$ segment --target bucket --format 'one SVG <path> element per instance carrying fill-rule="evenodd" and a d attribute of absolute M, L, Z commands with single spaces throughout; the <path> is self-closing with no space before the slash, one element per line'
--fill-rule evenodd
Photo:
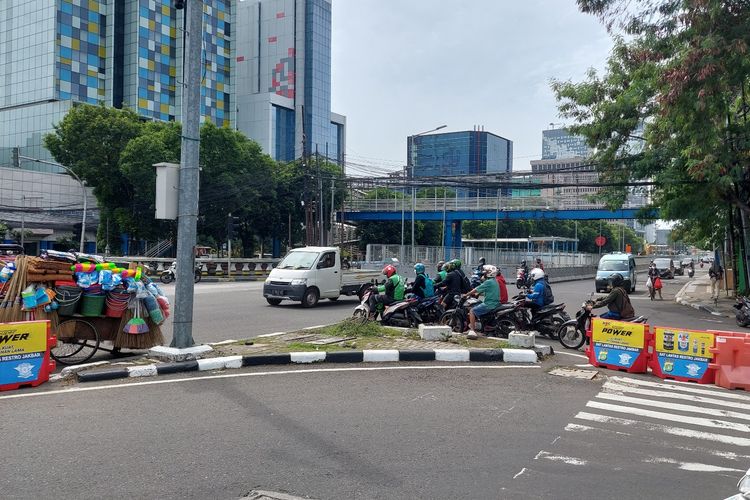
<path fill-rule="evenodd" d="M 108 292 L 105 301 L 105 317 L 121 318 L 128 305 L 131 294 L 121 287 L 118 287 Z"/>
<path fill-rule="evenodd" d="M 97 316 L 101 316 L 103 312 L 105 303 L 105 295 L 88 295 L 84 294 L 81 300 L 81 315 L 90 317 Z"/>
<path fill-rule="evenodd" d="M 59 305 L 58 314 L 64 316 L 72 316 L 76 311 L 77 305 L 82 295 L 82 291 L 77 285 L 60 285 L 58 284 L 55 289 L 56 295 L 56 299 Z"/>

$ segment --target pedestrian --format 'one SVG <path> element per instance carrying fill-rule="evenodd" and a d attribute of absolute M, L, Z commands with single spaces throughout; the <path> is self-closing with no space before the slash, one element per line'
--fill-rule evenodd
<path fill-rule="evenodd" d="M 723 280 L 723 276 L 724 270 L 717 260 L 715 260 L 709 269 L 709 275 L 711 282 L 711 299 L 718 299 L 721 286 L 721 281 Z"/>

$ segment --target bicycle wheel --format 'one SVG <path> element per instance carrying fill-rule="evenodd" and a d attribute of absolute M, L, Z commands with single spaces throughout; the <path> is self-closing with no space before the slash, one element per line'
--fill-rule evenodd
<path fill-rule="evenodd" d="M 92 324 L 86 321 L 79 319 L 70 319 L 60 323 L 57 328 L 57 332 L 65 332 L 73 335 L 70 337 L 58 337 L 57 344 L 50 352 L 54 360 L 65 365 L 71 365 L 83 363 L 91 358 L 98 349 L 100 342 L 99 334 Z"/>

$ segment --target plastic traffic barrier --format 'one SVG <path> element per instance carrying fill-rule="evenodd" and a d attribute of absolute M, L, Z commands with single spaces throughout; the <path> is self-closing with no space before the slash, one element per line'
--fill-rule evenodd
<path fill-rule="evenodd" d="M 50 349 L 56 345 L 56 338 L 50 334 L 50 321 L 28 321 L 30 322 L 0 323 L 0 391 L 16 389 L 23 386 L 37 386 L 47 381 L 55 368 L 55 362 L 50 357 Z"/>
<path fill-rule="evenodd" d="M 716 346 L 710 350 L 714 355 L 714 361 L 708 367 L 715 372 L 715 385 L 729 389 L 739 389 L 750 390 L 750 336 L 726 336 L 722 334 L 716 336 Z"/>
<path fill-rule="evenodd" d="M 646 373 L 648 364 L 648 346 L 651 338 L 649 326 L 645 324 L 625 322 L 598 318 L 593 318 L 591 329 L 587 334 L 591 341 L 586 351 L 590 363 L 594 366 L 623 371 L 630 373 Z"/>
<path fill-rule="evenodd" d="M 715 370 L 709 370 L 709 364 L 713 356 L 710 350 L 714 345 L 715 337 L 713 332 L 677 328 L 655 327 L 653 331 L 653 351 L 649 359 L 649 365 L 654 375 L 664 379 L 672 379 L 680 381 L 690 381 L 702 384 L 710 384 L 714 382 Z"/>

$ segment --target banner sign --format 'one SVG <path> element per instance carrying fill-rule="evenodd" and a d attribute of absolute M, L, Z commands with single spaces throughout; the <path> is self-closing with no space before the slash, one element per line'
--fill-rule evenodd
<path fill-rule="evenodd" d="M 714 346 L 714 334 L 704 331 L 699 331 L 676 328 L 655 327 L 654 331 L 655 339 L 655 351 L 660 369 L 664 375 L 692 379 L 701 379 L 706 373 L 709 363 L 714 355 L 710 353 L 710 348 Z"/>
<path fill-rule="evenodd" d="M 43 360 L 47 350 L 48 334 L 48 321 L 35 321 L 33 322 L 25 322 L 0 324 L 0 386 L 35 381 L 39 376 Z"/>
<path fill-rule="evenodd" d="M 645 335 L 647 324 L 633 323 L 594 318 L 592 325 L 592 343 L 594 350 L 595 358 L 599 363 L 627 368 L 631 368 L 638 357 L 645 348 Z"/>

